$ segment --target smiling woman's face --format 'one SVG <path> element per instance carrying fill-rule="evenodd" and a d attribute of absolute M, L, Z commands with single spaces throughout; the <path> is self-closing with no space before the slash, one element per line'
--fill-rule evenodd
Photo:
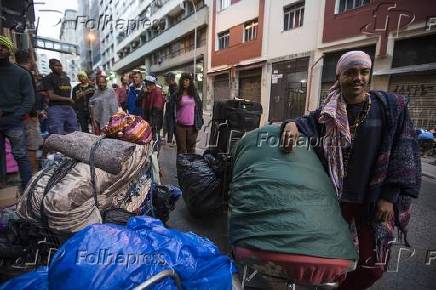
<path fill-rule="evenodd" d="M 363 94 L 367 92 L 370 79 L 370 69 L 364 66 L 360 65 L 356 65 L 343 72 L 339 76 L 339 81 L 341 88 L 341 90 L 345 98 L 350 101 L 357 98 Z"/>

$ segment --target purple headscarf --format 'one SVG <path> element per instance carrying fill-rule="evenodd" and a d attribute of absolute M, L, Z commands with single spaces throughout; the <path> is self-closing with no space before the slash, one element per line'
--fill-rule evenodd
<path fill-rule="evenodd" d="M 325 158 L 328 161 L 330 177 L 335 187 L 339 199 L 342 192 L 342 188 L 344 175 L 344 171 L 342 151 L 342 145 L 345 148 L 351 146 L 351 136 L 348 121 L 346 103 L 341 92 L 339 83 L 337 80 L 334 85 L 330 88 L 329 93 L 324 103 L 319 119 L 319 123 L 324 124 L 326 129 L 323 146 Z M 342 55 L 337 64 L 336 69 L 336 76 L 356 65 L 360 65 L 370 69 L 372 65 L 370 56 L 362 51 L 351 51 Z"/>

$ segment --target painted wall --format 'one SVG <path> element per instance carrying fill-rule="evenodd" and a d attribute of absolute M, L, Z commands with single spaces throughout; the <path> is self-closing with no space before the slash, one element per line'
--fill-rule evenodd
<path fill-rule="evenodd" d="M 226 65 L 233 65 L 245 60 L 259 58 L 262 53 L 262 45 L 264 21 L 264 17 L 265 0 L 246 0 L 240 1 L 223 11 L 217 12 L 217 4 L 218 0 L 214 0 L 212 18 L 212 28 L 210 31 L 210 38 L 212 38 L 212 46 L 210 47 L 211 55 L 211 67 Z M 243 35 L 244 23 L 248 20 L 258 17 L 257 39 L 243 43 Z M 221 31 L 216 28 L 219 27 L 224 30 L 229 29 L 230 34 L 229 47 L 221 50 L 216 50 L 217 42 L 217 33 Z M 253 3 L 258 3 L 257 14 L 252 13 Z M 225 26 L 220 23 L 226 19 Z M 244 14 L 245 10 L 252 12 Z M 238 16 L 238 13 L 242 13 L 242 16 Z"/>
<path fill-rule="evenodd" d="M 389 32 L 395 31 L 399 28 L 401 29 L 409 25 L 427 21 L 428 17 L 436 17 L 436 1 L 432 0 L 374 0 L 368 5 L 341 13 L 337 14 L 337 0 L 326 0 L 324 24 L 323 42 L 331 42 L 356 36 L 367 35 L 384 35 L 380 48 L 380 54 L 385 54 L 387 50 L 387 41 Z"/>
<path fill-rule="evenodd" d="M 219 5 L 220 0 L 215 1 L 216 15 L 216 33 L 227 30 L 236 25 L 240 24 L 258 17 L 259 13 L 259 0 L 243 0 L 237 2 L 233 1 L 231 6 L 221 11 L 218 11 Z"/>
<path fill-rule="evenodd" d="M 320 16 L 322 19 L 322 14 L 323 8 L 320 0 L 305 0 L 305 7 L 303 26 L 287 31 L 283 31 L 284 25 L 284 7 L 285 7 L 293 3 L 302 2 L 298 0 L 277 0 L 273 1 L 267 1 L 266 13 L 268 16 L 266 22 L 265 29 L 264 56 L 268 59 L 272 59 L 293 54 L 311 51 L 317 48 L 318 35 L 322 32 L 322 27 L 320 28 L 319 24 Z"/>

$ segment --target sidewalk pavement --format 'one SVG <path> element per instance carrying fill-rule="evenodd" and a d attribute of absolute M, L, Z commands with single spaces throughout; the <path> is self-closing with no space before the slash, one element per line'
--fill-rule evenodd
<path fill-rule="evenodd" d="M 9 207 L 13 205 L 17 202 L 17 198 L 18 186 L 10 186 L 12 187 L 7 187 L 0 189 L 0 208 L 5 208 Z"/>
<path fill-rule="evenodd" d="M 421 158 L 422 170 L 422 175 L 436 180 L 436 157 L 432 157 L 423 157 Z"/>

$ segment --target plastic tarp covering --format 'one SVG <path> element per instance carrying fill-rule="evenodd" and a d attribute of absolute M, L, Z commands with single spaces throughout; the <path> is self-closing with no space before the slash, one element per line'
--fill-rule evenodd
<path fill-rule="evenodd" d="M 283 153 L 279 147 L 280 133 L 280 127 L 266 126 L 248 133 L 238 144 L 233 153 L 233 174 L 229 192 L 230 222 L 230 236 L 231 242 L 234 246 L 251 248 L 274 252 L 305 255 L 327 258 L 357 260 L 357 255 L 347 223 L 342 217 L 335 190 L 329 178 L 315 152 L 306 146 L 296 146 L 291 154 Z"/>
<path fill-rule="evenodd" d="M 190 213 L 196 216 L 209 215 L 222 207 L 224 202 L 222 188 L 222 179 L 217 176 L 213 168 L 203 156 L 194 154 L 179 154 L 177 157 L 177 171 L 178 181 L 182 191 L 182 196 Z"/>
<path fill-rule="evenodd" d="M 42 267 L 28 273 L 23 274 L 8 281 L 0 285 L 0 290 L 8 290 L 6 289 L 15 290 L 44 290 L 49 289 L 48 283 L 48 274 L 47 267 Z"/>
<path fill-rule="evenodd" d="M 137 217 L 130 219 L 127 226 L 109 224 L 95 225 L 90 226 L 77 233 L 72 237 L 56 252 L 49 266 L 48 287 L 27 287 L 34 290 L 54 289 L 58 290 L 93 289 L 105 290 L 132 289 L 164 270 L 174 269 L 180 277 L 183 289 L 198 290 L 225 290 L 232 289 L 232 275 L 235 271 L 235 267 L 232 261 L 226 256 L 222 254 L 212 242 L 193 233 L 183 233 L 165 228 L 159 220 L 146 217 Z M 170 278 L 166 278 L 149 289 L 158 290 L 164 290 L 177 289 L 174 281 Z M 0 286 L 2 290 L 16 289 L 23 280 L 23 275 L 11 280 Z M 44 278 L 35 275 L 34 279 L 39 281 Z"/>
<path fill-rule="evenodd" d="M 61 161 L 67 166 L 65 176 L 51 187 L 47 187 L 54 174 L 59 174 L 66 167 L 55 163 L 44 170 L 35 175 L 18 203 L 17 212 L 20 218 L 42 224 L 45 219 L 51 230 L 66 232 L 75 232 L 89 225 L 102 222 L 100 211 L 112 208 L 122 208 L 130 212 L 137 211 L 145 200 L 151 186 L 151 178 L 144 174 L 150 163 L 151 145 L 136 145 L 133 154 L 123 163 L 121 173 L 114 175 L 95 167 L 97 202 L 98 206 L 96 206 L 91 181 L 90 167 L 87 163 L 77 162 L 65 156 Z"/>

